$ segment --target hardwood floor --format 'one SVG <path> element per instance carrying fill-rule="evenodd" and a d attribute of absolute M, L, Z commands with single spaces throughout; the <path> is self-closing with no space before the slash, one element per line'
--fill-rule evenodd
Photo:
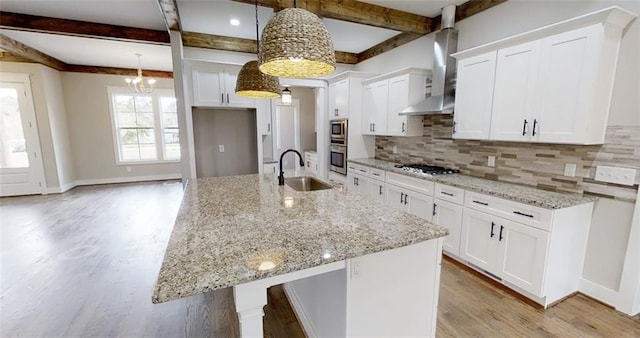
<path fill-rule="evenodd" d="M 155 183 L 110 185 L 77 188 L 65 194 L 0 199 L 0 337 L 152 336 L 157 337 L 238 337 L 238 328 L 231 288 L 161 304 L 151 304 L 151 294 L 182 194 L 180 183 Z M 439 337 L 537 337 L 562 336 L 640 337 L 640 316 L 630 318 L 584 296 L 573 297 L 546 311 L 536 309 L 454 264 L 445 260 L 443 266 L 437 333 Z M 280 286 L 269 289 L 269 303 L 265 308 L 265 337 L 305 337 Z"/>

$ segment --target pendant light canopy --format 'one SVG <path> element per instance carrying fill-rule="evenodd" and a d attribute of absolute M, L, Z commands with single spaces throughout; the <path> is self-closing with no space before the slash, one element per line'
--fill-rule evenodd
<path fill-rule="evenodd" d="M 280 86 L 278 78 L 261 72 L 258 67 L 258 61 L 249 61 L 243 65 L 238 75 L 235 91 L 237 95 L 246 97 L 261 98 L 277 98 L 281 96 Z M 255 2 L 256 20 L 256 40 L 258 51 L 259 51 L 259 34 L 258 12 L 257 1 Z"/>
<path fill-rule="evenodd" d="M 335 54 L 331 37 L 323 22 L 314 14 L 306 10 L 297 8 L 289 8 L 280 11 L 268 22 L 263 31 L 259 54 L 259 69 L 266 74 L 280 77 L 297 78 L 319 77 L 333 73 L 335 69 Z"/>

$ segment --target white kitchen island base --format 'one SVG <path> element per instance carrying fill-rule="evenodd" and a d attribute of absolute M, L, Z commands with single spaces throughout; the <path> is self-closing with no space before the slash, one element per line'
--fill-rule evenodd
<path fill-rule="evenodd" d="M 267 302 L 267 288 L 274 285 L 285 283 L 285 289 L 295 311 L 309 337 L 340 336 L 435 336 L 443 238 L 438 238 L 416 244 L 366 255 L 269 278 L 234 286 L 235 303 L 240 325 L 241 337 L 263 337 L 263 308 Z"/>

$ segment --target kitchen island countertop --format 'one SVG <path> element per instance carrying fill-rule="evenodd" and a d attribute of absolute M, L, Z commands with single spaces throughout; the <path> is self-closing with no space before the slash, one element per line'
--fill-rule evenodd
<path fill-rule="evenodd" d="M 360 256 L 406 246 L 445 236 L 447 231 L 420 218 L 394 209 L 355 193 L 338 188 L 308 192 L 298 192 L 287 186 L 278 186 L 271 175 L 247 175 L 215 178 L 202 178 L 188 182 L 183 199 L 165 255 L 152 298 L 154 304 L 305 269 Z"/>

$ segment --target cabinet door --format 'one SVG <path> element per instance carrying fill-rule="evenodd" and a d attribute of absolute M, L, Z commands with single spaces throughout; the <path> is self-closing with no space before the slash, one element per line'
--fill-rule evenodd
<path fill-rule="evenodd" d="M 459 60 L 457 66 L 457 77 L 454 119 L 454 130 L 453 137 L 463 139 L 488 139 L 490 129 L 495 75 L 496 55 L 496 51 L 465 59 Z"/>
<path fill-rule="evenodd" d="M 260 131 L 261 135 L 270 135 L 272 132 L 272 117 L 271 104 L 271 100 L 267 99 L 256 100 L 256 113 L 258 116 L 258 128 Z"/>
<path fill-rule="evenodd" d="M 540 84 L 538 94 L 544 100 L 538 100 L 535 111 L 536 127 L 536 140 L 542 142 L 567 143 L 582 143 L 585 137 L 588 112 L 590 108 L 588 104 L 597 93 L 593 92 L 597 63 L 597 35 L 601 25 L 595 25 L 546 38 L 542 40 L 542 46 L 540 68 Z"/>
<path fill-rule="evenodd" d="M 540 47 L 541 41 L 535 41 L 499 50 L 497 55 L 495 85 L 490 133 L 490 139 L 508 141 L 527 141 L 532 134 L 534 102 L 539 99 L 536 95 Z"/>
<path fill-rule="evenodd" d="M 376 200 L 383 202 L 385 201 L 385 183 L 380 181 L 375 180 L 371 179 L 369 183 L 369 195 L 371 199 Z"/>
<path fill-rule="evenodd" d="M 224 81 L 223 76 L 222 67 L 212 65 L 205 68 L 194 68 L 192 72 L 193 84 L 193 105 L 198 107 L 217 106 L 222 106 L 224 102 L 226 102 L 223 92 Z"/>
<path fill-rule="evenodd" d="M 238 107 L 247 107 L 245 108 L 255 107 L 255 99 L 241 96 L 235 94 L 235 90 L 238 74 L 241 68 L 242 67 L 236 66 L 225 66 L 224 71 L 224 96 L 225 102 L 227 106 Z"/>
<path fill-rule="evenodd" d="M 460 246 L 460 257 L 480 268 L 497 275 L 495 264 L 497 245 L 498 230 L 499 226 L 494 222 L 497 217 L 488 214 L 465 208 L 463 212 L 463 219 Z"/>
<path fill-rule="evenodd" d="M 372 88 L 373 110 L 372 128 L 373 134 L 378 135 L 386 135 L 387 130 L 388 108 L 389 97 L 388 88 L 388 80 L 384 80 L 379 82 L 374 83 Z"/>
<path fill-rule="evenodd" d="M 549 233 L 544 231 L 511 221 L 502 219 L 498 219 L 499 226 L 496 229 L 499 245 L 499 252 L 497 256 L 500 260 L 498 263 L 499 268 L 498 273 L 503 279 L 535 295 L 539 296 L 543 295 L 542 283 L 544 274 L 546 255 L 549 243 Z"/>
<path fill-rule="evenodd" d="M 329 85 L 329 119 L 344 118 L 348 118 L 349 81 L 349 79 L 344 79 Z"/>
<path fill-rule="evenodd" d="M 407 116 L 399 115 L 401 111 L 408 107 L 409 81 L 410 75 L 407 74 L 388 79 L 388 97 L 393 99 L 388 100 L 387 131 L 386 135 L 401 136 L 405 136 L 407 129 Z"/>
<path fill-rule="evenodd" d="M 407 207 L 407 212 L 411 214 L 415 215 L 428 221 L 432 221 L 433 211 L 433 197 L 426 195 L 409 191 L 405 191 L 405 203 Z"/>
<path fill-rule="evenodd" d="M 368 177 L 356 174 L 350 172 L 347 178 L 347 186 L 350 191 L 354 191 L 368 196 L 369 192 L 369 179 Z"/>
<path fill-rule="evenodd" d="M 460 236 L 462 228 L 462 221 L 463 207 L 449 202 L 438 199 L 435 199 L 434 204 L 432 223 L 447 228 L 449 231 L 449 235 L 444 240 L 443 249 L 456 256 L 460 256 Z"/>
<path fill-rule="evenodd" d="M 375 120 L 375 115 L 376 103 L 374 99 L 373 84 L 363 85 L 362 92 L 362 129 L 361 131 L 363 135 L 374 135 L 373 128 L 373 123 Z"/>
<path fill-rule="evenodd" d="M 386 204 L 394 208 L 400 210 L 405 211 L 408 209 L 404 203 L 405 190 L 401 188 L 391 184 L 385 184 L 385 198 Z"/>

